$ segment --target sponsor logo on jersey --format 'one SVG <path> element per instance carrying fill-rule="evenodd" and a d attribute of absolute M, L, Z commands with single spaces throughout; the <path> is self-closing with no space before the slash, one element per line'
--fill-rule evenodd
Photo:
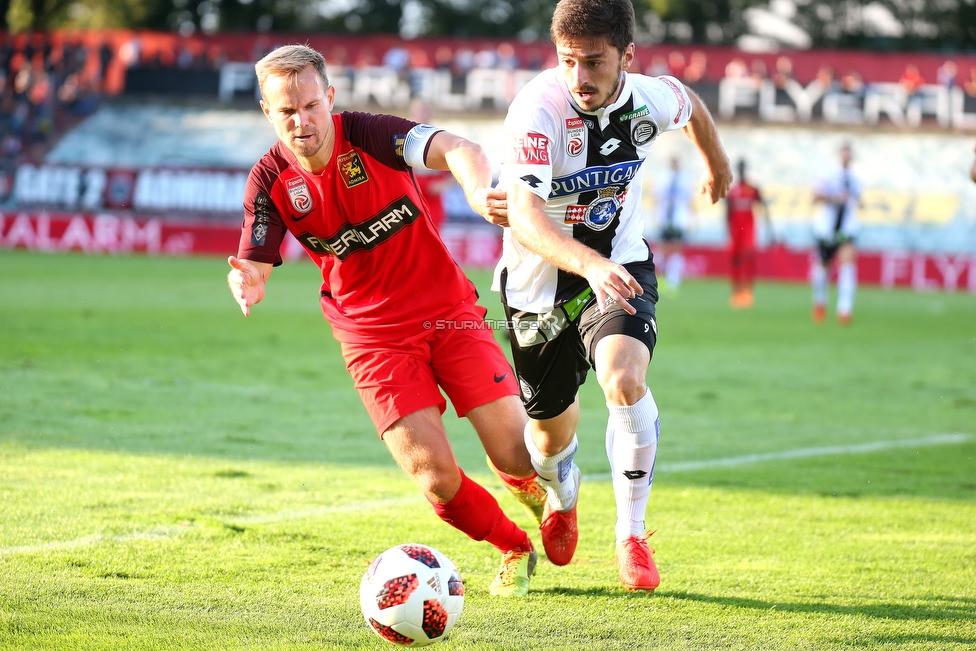
<path fill-rule="evenodd" d="M 305 178 L 300 176 L 290 180 L 285 183 L 290 202 L 297 215 L 305 215 L 312 210 L 313 204 L 311 194 Z"/>
<path fill-rule="evenodd" d="M 378 213 L 359 224 L 346 224 L 330 236 L 322 237 L 306 232 L 296 237 L 309 251 L 322 254 L 329 254 L 343 260 L 353 253 L 360 250 L 371 250 L 392 237 L 403 228 L 413 223 L 421 216 L 421 212 L 410 198 L 405 195 L 388 205 Z"/>
<path fill-rule="evenodd" d="M 504 159 L 507 164 L 523 164 L 550 165 L 549 148 L 549 140 L 545 135 L 537 133 L 527 133 L 525 134 L 510 134 L 510 141 L 506 149 Z"/>
<path fill-rule="evenodd" d="M 585 135 L 586 131 L 584 122 L 580 117 L 566 119 L 567 139 L 567 152 L 570 157 L 577 157 L 585 150 Z"/>
<path fill-rule="evenodd" d="M 631 133 L 633 145 L 640 146 L 652 141 L 656 138 L 659 132 L 659 127 L 651 120 L 641 120 L 633 124 Z"/>
<path fill-rule="evenodd" d="M 258 193 L 254 200 L 254 220 L 251 229 L 251 245 L 264 246 L 270 219 L 270 199 L 267 194 Z"/>
<path fill-rule="evenodd" d="M 607 166 L 589 167 L 578 171 L 570 175 L 552 179 L 550 197 L 562 197 L 574 195 L 589 190 L 597 190 L 611 186 L 626 186 L 637 175 L 643 160 L 632 160 Z"/>
<path fill-rule="evenodd" d="M 642 117 L 648 116 L 650 113 L 648 107 L 645 105 L 635 110 L 618 116 L 618 122 L 624 122 Z"/>
<path fill-rule="evenodd" d="M 672 89 L 676 96 L 678 101 L 678 110 L 676 115 L 673 120 L 673 124 L 678 124 L 684 111 L 686 102 L 685 97 L 680 88 L 671 80 L 665 77 L 659 77 L 658 79 L 664 82 Z"/>
<path fill-rule="evenodd" d="M 337 156 L 337 163 L 340 174 L 347 188 L 351 188 L 366 182 L 369 180 L 361 159 L 356 151 L 353 150 Z"/>

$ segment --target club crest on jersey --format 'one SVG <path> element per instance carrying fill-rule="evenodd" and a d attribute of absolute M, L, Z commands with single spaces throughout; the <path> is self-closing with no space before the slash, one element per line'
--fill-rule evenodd
<path fill-rule="evenodd" d="M 627 192 L 616 186 L 599 189 L 599 197 L 586 207 L 583 216 L 583 223 L 592 230 L 601 231 L 605 229 L 611 224 L 624 202 Z"/>
<path fill-rule="evenodd" d="M 585 124 L 580 117 L 566 119 L 567 139 L 567 152 L 570 157 L 577 157 L 585 150 Z"/>
<path fill-rule="evenodd" d="M 286 187 L 291 204 L 297 215 L 304 215 L 310 212 L 313 207 L 312 197 L 308 186 L 304 177 L 297 177 L 286 182 Z"/>
<path fill-rule="evenodd" d="M 369 180 L 362 162 L 356 151 L 353 150 L 337 156 L 337 165 L 341 176 L 347 188 L 351 188 L 366 182 Z"/>
<path fill-rule="evenodd" d="M 631 133 L 632 141 L 636 146 L 640 146 L 652 141 L 656 138 L 659 132 L 659 127 L 651 120 L 641 120 L 633 123 Z"/>

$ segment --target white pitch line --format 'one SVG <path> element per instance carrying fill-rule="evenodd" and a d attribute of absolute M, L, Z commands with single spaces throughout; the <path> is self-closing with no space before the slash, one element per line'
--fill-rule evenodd
<path fill-rule="evenodd" d="M 288 510 L 264 514 L 258 514 L 225 519 L 228 524 L 256 524 L 271 523 L 313 517 L 329 514 L 362 511 L 383 508 L 421 501 L 420 496 L 419 497 L 393 498 L 298 510 Z M 188 527 L 158 527 L 144 531 L 139 531 L 124 535 L 108 536 L 98 534 L 72 540 L 7 547 L 0 547 L 0 556 L 19 554 L 27 554 L 55 550 L 92 546 L 108 542 L 124 542 L 134 540 L 146 540 L 174 538 Z"/>
<path fill-rule="evenodd" d="M 954 444 L 962 443 L 970 440 L 970 436 L 965 434 L 941 434 L 923 438 L 875 442 L 860 444 L 811 448 L 803 448 L 767 453 L 746 455 L 708 460 L 658 464 L 655 468 L 655 472 L 683 472 L 715 468 L 734 467 L 774 460 L 808 458 L 836 455 L 861 454 L 892 449 Z M 584 476 L 584 480 L 593 481 L 603 481 L 612 479 L 609 472 Z"/>

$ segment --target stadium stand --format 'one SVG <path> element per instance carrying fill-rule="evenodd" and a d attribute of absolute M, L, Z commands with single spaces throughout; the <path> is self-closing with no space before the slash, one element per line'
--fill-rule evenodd
<path fill-rule="evenodd" d="M 250 165 L 274 140 L 274 133 L 256 107 L 253 61 L 278 44 L 295 40 L 287 35 L 220 35 L 184 38 L 171 34 L 114 31 L 73 34 L 0 36 L 2 162 L 0 180 L 0 238 L 9 233 L 16 211 L 98 211 L 124 218 L 156 218 L 237 225 L 239 221 L 239 186 Z M 867 186 L 860 247 L 866 250 L 968 257 L 976 267 L 976 189 L 968 177 L 976 119 L 976 57 L 856 52 L 745 53 L 732 48 L 638 47 L 638 68 L 649 74 L 674 74 L 696 89 L 721 121 L 721 133 L 731 158 L 748 157 L 752 175 L 769 200 L 777 238 L 795 252 L 810 247 L 811 187 L 842 141 L 853 142 L 857 168 Z M 500 157 L 489 144 L 500 142 L 501 121 L 510 98 L 539 68 L 553 64 L 549 43 L 517 44 L 498 39 L 400 41 L 392 37 L 351 38 L 304 35 L 300 38 L 327 53 L 332 79 L 350 110 L 361 107 L 405 114 L 411 98 L 421 96 L 435 110 L 437 123 L 485 145 L 492 158 Z M 477 264 L 490 264 L 497 237 L 477 228 L 465 206 L 448 192 L 444 203 L 450 220 L 444 236 Z M 717 250 L 725 241 L 723 207 L 698 204 L 689 236 L 692 244 Z M 660 160 L 676 152 L 695 165 L 688 142 L 681 136 L 665 136 L 657 144 Z M 647 169 L 644 200 L 651 211 L 653 169 Z M 656 236 L 656 225 L 648 223 L 648 237 Z"/>

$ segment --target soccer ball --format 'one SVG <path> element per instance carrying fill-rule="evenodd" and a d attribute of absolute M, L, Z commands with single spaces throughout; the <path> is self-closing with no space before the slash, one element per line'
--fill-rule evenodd
<path fill-rule="evenodd" d="M 453 563 L 440 552 L 428 546 L 419 544 L 402 544 L 386 550 L 373 561 L 362 578 L 360 586 L 360 605 L 366 621 L 378 635 L 389 642 L 405 646 L 424 646 L 443 639 L 457 622 L 463 606 L 464 588 L 458 571 Z"/>

